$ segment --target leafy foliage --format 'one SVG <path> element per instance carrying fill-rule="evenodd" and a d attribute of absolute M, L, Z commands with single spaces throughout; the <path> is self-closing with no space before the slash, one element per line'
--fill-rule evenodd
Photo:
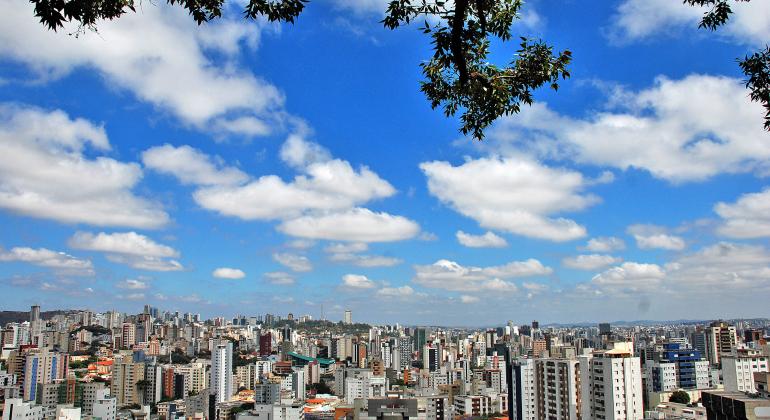
<path fill-rule="evenodd" d="M 441 0 L 391 0 L 383 23 L 386 28 L 395 29 L 420 17 L 425 18 L 424 33 L 431 37 L 434 48 L 434 57 L 421 65 L 425 79 L 420 86 L 434 108 L 441 106 L 448 117 L 461 111 L 461 132 L 480 140 L 484 138 L 484 129 L 500 116 L 519 112 L 522 104 L 532 104 L 533 90 L 545 85 L 558 90 L 558 80 L 570 76 L 566 68 L 572 59 L 569 51 L 554 53 L 553 48 L 542 41 L 522 38 L 517 55 L 508 65 L 501 67 L 487 62 L 492 37 L 504 41 L 512 39 L 510 29 L 522 6 L 522 0 L 456 0 L 452 2 Z M 35 14 L 45 26 L 53 30 L 63 29 L 64 23 L 72 21 L 79 23 L 80 27 L 95 30 L 98 21 L 116 19 L 129 11 L 135 12 L 135 0 L 30 0 L 35 6 Z M 246 19 L 265 17 L 270 21 L 294 23 L 309 0 L 250 0 L 243 11 Z M 224 0 L 167 0 L 169 4 L 182 6 L 199 25 L 221 16 Z"/>
<path fill-rule="evenodd" d="M 766 46 L 763 50 L 758 51 L 738 61 L 743 72 L 747 77 L 746 86 L 750 91 L 750 97 L 753 101 L 761 103 L 766 110 L 764 125 L 765 130 L 770 131 L 770 47 Z M 710 7 L 710 10 L 705 13 L 699 25 L 700 28 L 704 28 L 714 31 L 728 22 L 733 11 L 729 0 L 684 0 L 685 4 L 702 7 Z M 746 3 L 752 0 L 733 0 L 738 3 Z"/>
<path fill-rule="evenodd" d="M 670 402 L 684 404 L 689 404 L 690 402 L 690 397 L 688 393 L 684 391 L 680 390 L 673 392 L 669 399 Z"/>
<path fill-rule="evenodd" d="M 453 6 L 449 2 L 437 1 L 392 0 L 383 23 L 387 28 L 395 29 L 420 17 L 425 17 L 423 32 L 431 37 L 434 50 L 433 58 L 421 65 L 425 79 L 421 85 L 421 89 L 429 99 L 433 108 L 442 107 L 445 115 L 451 116 L 462 110 L 460 131 L 480 140 L 484 137 L 484 129 L 501 116 L 519 112 L 522 104 L 531 104 L 533 100 L 533 90 L 547 84 L 556 91 L 560 79 L 569 77 L 567 66 L 572 60 L 570 51 L 554 53 L 553 47 L 540 40 L 522 38 L 515 58 L 506 67 L 500 67 L 487 61 L 491 39 L 496 38 L 505 42 L 512 38 L 511 27 L 523 4 L 521 0 L 455 0 Z M 440 21 L 434 25 L 430 23 L 428 17 L 437 17 Z"/>
<path fill-rule="evenodd" d="M 136 12 L 136 0 L 30 0 L 35 6 L 35 16 L 39 18 L 42 24 L 55 31 L 63 27 L 64 23 L 72 21 L 79 23 L 82 28 L 96 29 L 97 22 L 101 20 L 112 20 L 122 16 L 129 11 Z M 256 19 L 262 15 L 270 21 L 294 22 L 295 18 L 299 16 L 308 0 L 251 0 L 245 7 L 244 14 L 245 18 Z M 199 25 L 216 18 L 221 17 L 224 0 L 167 0 L 169 4 L 182 6 Z"/>

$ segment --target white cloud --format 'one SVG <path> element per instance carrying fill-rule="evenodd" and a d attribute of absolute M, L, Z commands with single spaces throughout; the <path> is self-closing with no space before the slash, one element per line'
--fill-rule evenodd
<path fill-rule="evenodd" d="M 376 293 L 378 296 L 390 298 L 404 298 L 413 296 L 415 293 L 414 289 L 407 285 L 403 286 L 397 287 L 384 287 L 377 291 Z"/>
<path fill-rule="evenodd" d="M 721 242 L 702 249 L 695 253 L 681 257 L 665 266 L 669 279 L 669 287 L 675 290 L 679 290 L 685 293 L 710 294 L 717 296 L 734 295 L 749 293 L 759 293 L 770 290 L 770 253 L 764 246 Z"/>
<path fill-rule="evenodd" d="M 284 272 L 269 272 L 264 274 L 264 278 L 270 283 L 276 285 L 293 285 L 296 283 L 296 279 L 291 274 Z"/>
<path fill-rule="evenodd" d="M 310 211 L 341 211 L 372 200 L 392 196 L 396 191 L 389 183 L 363 165 L 357 170 L 352 167 L 349 162 L 324 156 L 323 158 L 318 157 L 319 152 L 309 152 L 309 150 L 323 149 L 317 144 L 306 141 L 296 134 L 292 134 L 284 145 L 281 155 L 283 159 L 301 172 L 292 182 L 286 182 L 274 175 L 266 175 L 242 185 L 201 188 L 194 193 L 195 201 L 203 207 L 225 215 L 238 217 L 247 220 L 273 220 L 297 217 Z"/>
<path fill-rule="evenodd" d="M 470 292 L 484 290 L 493 290 L 513 292 L 517 290 L 517 285 L 500 279 L 548 275 L 552 273 L 552 269 L 544 266 L 538 260 L 531 259 L 523 261 L 516 261 L 504 265 L 481 268 L 472 266 L 466 267 L 450 260 L 440 260 L 431 265 L 414 265 L 415 273 L 414 282 L 426 287 L 442 289 L 453 291 L 463 291 Z"/>
<path fill-rule="evenodd" d="M 414 222 L 404 217 L 381 212 L 376 212 L 363 208 L 354 208 L 347 211 L 317 215 L 309 215 L 285 221 L 278 226 L 278 230 L 293 236 L 315 239 L 322 239 L 340 241 L 371 242 L 387 242 L 404 240 L 416 236 L 420 230 L 419 226 Z"/>
<path fill-rule="evenodd" d="M 489 247 L 496 248 L 500 248 L 508 246 L 507 240 L 489 231 L 482 235 L 476 235 L 468 234 L 462 231 L 456 231 L 456 237 L 459 243 L 467 247 L 478 248 Z"/>
<path fill-rule="evenodd" d="M 290 241 L 286 243 L 286 246 L 290 248 L 304 250 L 312 248 L 315 246 L 316 242 L 311 240 L 300 239 L 296 239 Z"/>
<path fill-rule="evenodd" d="M 398 258 L 376 255 L 371 255 L 359 254 L 368 250 L 368 244 L 360 242 L 353 242 L 351 243 L 337 243 L 331 244 L 324 248 L 324 251 L 329 254 L 329 259 L 334 262 L 343 263 L 347 263 L 361 267 L 387 267 L 400 264 L 402 261 Z"/>
<path fill-rule="evenodd" d="M 749 101 L 743 81 L 736 79 L 703 75 L 691 75 L 677 81 L 659 76 L 652 87 L 638 91 L 624 91 L 608 98 L 611 110 L 591 113 L 584 120 L 558 114 L 542 103 L 525 108 L 519 116 L 501 119 L 488 134 L 489 142 L 487 146 L 501 153 L 520 153 L 524 151 L 544 158 L 570 160 L 578 163 L 614 167 L 625 170 L 631 168 L 646 170 L 654 176 L 675 183 L 705 180 L 721 173 L 767 173 L 770 156 L 770 143 L 763 140 L 767 135 L 762 129 L 763 110 L 760 104 Z"/>
<path fill-rule="evenodd" d="M 397 193 L 392 185 L 364 166 L 354 169 L 349 162 L 332 158 L 320 145 L 307 141 L 299 134 L 290 134 L 281 151 L 281 158 L 301 173 L 288 183 L 276 175 L 266 175 L 254 180 L 245 179 L 241 172 L 223 165 L 216 167 L 208 156 L 191 148 L 184 153 L 184 163 L 175 162 L 170 170 L 184 181 L 200 186 L 193 194 L 195 201 L 202 207 L 224 215 L 237 217 L 246 220 L 279 220 L 283 222 L 278 228 L 284 233 L 301 238 L 368 242 L 401 240 L 411 238 L 419 232 L 419 226 L 408 219 L 357 207 L 372 200 L 389 197 Z M 176 155 L 179 149 L 163 149 Z M 222 181 L 223 177 L 235 183 L 229 185 Z M 206 168 L 202 174 L 195 168 Z M 299 131 L 306 130 L 300 124 Z"/>
<path fill-rule="evenodd" d="M 282 146 L 280 152 L 280 156 L 282 160 L 295 169 L 302 169 L 307 167 L 312 164 L 319 163 L 324 163 L 332 160 L 331 153 L 326 149 L 317 143 L 306 141 L 303 137 L 302 133 L 291 133 Z"/>
<path fill-rule="evenodd" d="M 642 292 L 651 292 L 659 289 L 665 276 L 664 269 L 655 264 L 647 264 L 632 262 L 626 262 L 621 265 L 611 268 L 593 277 L 592 284 L 598 287 L 605 293 L 630 294 Z"/>
<path fill-rule="evenodd" d="M 127 265 L 133 268 L 142 270 L 163 272 L 180 271 L 184 270 L 182 264 L 175 260 L 171 259 L 167 259 L 150 256 L 141 256 L 126 254 L 109 254 L 105 257 L 112 262 Z"/>
<path fill-rule="evenodd" d="M 348 263 L 360 267 L 370 268 L 375 267 L 391 267 L 402 263 L 402 260 L 398 258 L 378 255 L 343 254 L 331 254 L 329 258 L 331 261 L 341 263 Z"/>
<path fill-rule="evenodd" d="M 343 280 L 341 285 L 346 288 L 355 289 L 370 289 L 376 287 L 376 283 L 363 275 L 349 274 L 345 274 L 342 279 Z"/>
<path fill-rule="evenodd" d="M 480 301 L 480 298 L 479 298 L 475 296 L 465 295 L 461 295 L 460 297 L 460 301 L 465 304 L 476 303 Z"/>
<path fill-rule="evenodd" d="M 110 234 L 103 232 L 96 234 L 85 232 L 77 232 L 69 239 L 68 244 L 71 248 L 85 250 L 102 252 L 107 253 L 107 259 L 113 262 L 127 265 L 138 269 L 152 271 L 179 271 L 184 269 L 180 262 L 170 258 L 179 257 L 179 252 L 168 246 L 160 244 L 145 236 L 135 232 L 115 233 Z"/>
<path fill-rule="evenodd" d="M 305 256 L 296 254 L 288 253 L 274 253 L 272 256 L 275 261 L 285 266 L 293 271 L 298 272 L 310 272 L 313 268 L 311 261 Z"/>
<path fill-rule="evenodd" d="M 554 218 L 548 216 L 564 212 L 582 210 L 599 200 L 594 196 L 581 194 L 588 181 L 578 172 L 551 168 L 530 160 L 518 158 L 498 158 L 492 157 L 468 161 L 460 166 L 453 166 L 447 162 L 424 162 L 420 166 L 428 178 L 428 186 L 431 193 L 460 213 L 475 220 L 483 227 L 534 238 L 556 241 L 567 241 L 585 236 L 586 229 L 572 220 L 560 217 Z"/>
<path fill-rule="evenodd" d="M 705 36 L 714 36 L 707 31 L 698 28 L 701 18 L 711 7 L 694 7 L 687 5 L 680 1 L 658 0 L 626 0 L 619 5 L 609 34 L 614 40 L 624 42 L 641 39 L 670 32 L 675 29 L 689 28 L 693 31 L 703 31 Z M 733 12 L 727 24 L 717 32 L 717 36 L 727 34 L 739 43 L 757 46 L 763 46 L 770 37 L 770 4 L 765 1 L 752 1 L 750 2 L 730 2 Z"/>
<path fill-rule="evenodd" d="M 678 251 L 684 249 L 686 245 L 685 241 L 680 237 L 668 234 L 665 228 L 653 225 L 645 225 L 637 224 L 628 227 L 627 232 L 635 238 L 637 245 L 640 249 L 662 249 Z"/>
<path fill-rule="evenodd" d="M 214 159 L 198 150 L 186 145 L 175 147 L 168 144 L 148 149 L 142 153 L 142 161 L 146 167 L 162 173 L 175 176 L 183 184 L 216 186 L 214 185 L 229 185 L 242 183 L 248 180 L 248 176 L 236 168 L 224 166 L 219 159 Z"/>
<path fill-rule="evenodd" d="M 585 254 L 566 258 L 562 260 L 563 265 L 570 268 L 582 270 L 594 270 L 614 264 L 620 263 L 623 259 L 609 255 L 595 254 Z"/>
<path fill-rule="evenodd" d="M 8 5 L 0 17 L 0 56 L 26 64 L 30 69 L 46 77 L 60 77 L 82 68 L 93 69 L 112 87 L 128 90 L 138 98 L 174 115 L 184 123 L 202 130 L 234 133 L 248 136 L 265 134 L 269 131 L 267 123 L 280 119 L 284 100 L 283 95 L 273 86 L 239 67 L 236 54 L 243 43 L 255 50 L 263 23 L 257 22 L 237 21 L 228 17 L 198 26 L 181 7 L 162 4 L 143 7 L 118 19 L 99 22 L 99 32 L 85 31 L 77 37 L 67 35 L 78 29 L 72 24 L 57 32 L 47 30 L 34 15 L 33 4 L 21 2 Z M 215 52 L 217 59 L 210 58 L 208 52 Z"/>
<path fill-rule="evenodd" d="M 324 248 L 324 251 L 330 254 L 344 254 L 359 253 L 367 251 L 369 247 L 367 243 L 359 242 L 353 242 L 349 243 L 336 243 L 330 244 Z"/>
<path fill-rule="evenodd" d="M 93 274 L 93 265 L 91 261 L 77 258 L 62 252 L 58 252 L 43 248 L 34 249 L 27 247 L 15 247 L 7 251 L 0 250 L 0 262 L 24 262 L 43 267 L 58 269 L 74 273 Z"/>
<path fill-rule="evenodd" d="M 587 251 L 598 252 L 611 252 L 615 251 L 624 250 L 626 246 L 624 241 L 622 239 L 615 237 L 598 237 L 594 238 L 591 238 L 584 247 L 580 248 Z"/>
<path fill-rule="evenodd" d="M 598 294 L 606 294 L 638 298 L 638 293 L 653 293 L 666 303 L 669 298 L 679 303 L 686 301 L 692 304 L 703 301 L 709 303 L 719 299 L 734 298 L 745 299 L 747 293 L 761 293 L 770 289 L 770 252 L 762 246 L 721 242 L 701 249 L 694 253 L 684 255 L 662 266 L 629 262 L 609 269 L 593 277 L 590 284 L 578 285 L 577 291 L 591 291 Z"/>
<path fill-rule="evenodd" d="M 132 290 L 144 290 L 149 289 L 149 284 L 145 281 L 137 279 L 127 279 L 116 284 L 117 289 L 118 288 Z"/>
<path fill-rule="evenodd" d="M 96 234 L 85 232 L 76 232 L 68 241 L 68 246 L 74 249 L 143 256 L 158 257 L 179 257 L 179 252 L 168 246 L 160 244 L 145 236 L 135 232 L 115 233 L 110 234 L 103 232 Z"/>
<path fill-rule="evenodd" d="M 245 272 L 239 269 L 223 267 L 215 269 L 212 273 L 212 275 L 217 278 L 224 279 L 242 279 L 246 276 Z"/>
<path fill-rule="evenodd" d="M 761 192 L 745 194 L 739 197 L 735 203 L 728 203 L 720 202 L 714 208 L 715 211 L 723 220 L 722 224 L 716 229 L 718 233 L 725 236 L 744 239 L 753 238 L 770 237 L 770 187 Z"/>
<path fill-rule="evenodd" d="M 51 111 L 14 105 L 0 104 L 0 176 L 0 207 L 28 216 L 53 220 L 66 223 L 82 223 L 99 226 L 121 226 L 141 228 L 158 228 L 168 223 L 169 217 L 157 204 L 136 195 L 131 191 L 141 179 L 142 171 L 136 163 L 124 163 L 102 155 L 111 149 L 104 128 L 82 119 L 72 119 L 61 110 Z"/>

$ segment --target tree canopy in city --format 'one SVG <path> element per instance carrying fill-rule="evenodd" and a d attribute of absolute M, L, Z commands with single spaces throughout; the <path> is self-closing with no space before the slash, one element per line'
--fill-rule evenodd
<path fill-rule="evenodd" d="M 434 56 L 420 64 L 424 77 L 420 87 L 434 109 L 441 108 L 447 117 L 460 113 L 461 132 L 479 140 L 484 139 L 484 129 L 501 116 L 520 112 L 522 105 L 532 104 L 534 90 L 546 85 L 557 91 L 560 80 L 570 77 L 568 69 L 572 56 L 570 50 L 558 51 L 545 41 L 519 37 L 517 52 L 509 63 L 495 64 L 487 61 L 491 40 L 512 41 L 511 25 L 520 16 L 523 0 L 391 0 L 381 23 L 387 28 L 395 29 L 422 18 L 421 29 L 431 40 Z M 35 14 L 43 25 L 56 32 L 68 22 L 76 22 L 81 29 L 96 30 L 99 20 L 111 20 L 136 10 L 136 0 L 29 0 L 35 5 Z M 770 49 L 765 48 L 740 60 L 740 66 L 747 78 L 746 83 L 752 100 L 762 103 L 766 110 L 765 128 L 770 130 Z M 269 21 L 294 23 L 310 0 L 250 0 L 243 10 L 245 19 L 265 18 Z M 183 7 L 199 25 L 221 16 L 225 0 L 167 0 L 169 4 Z M 732 12 L 730 0 L 683 0 L 687 5 L 709 8 L 699 26 L 714 30 L 728 21 Z M 737 2 L 747 2 L 751 0 L 731 0 Z"/>

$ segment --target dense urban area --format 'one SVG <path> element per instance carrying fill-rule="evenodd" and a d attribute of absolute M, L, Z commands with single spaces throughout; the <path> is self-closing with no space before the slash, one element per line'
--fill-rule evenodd
<path fill-rule="evenodd" d="M 42 312 L 38 305 L 29 312 L 3 313 L 0 395 L 3 420 L 216 419 L 220 420 L 359 419 L 561 419 L 765 419 L 770 417 L 768 319 L 581 325 L 541 325 L 536 321 L 522 325 L 510 321 L 497 327 L 473 329 L 431 326 L 375 325 L 355 323 L 352 312 L 346 310 L 342 321 L 314 320 L 310 315 L 266 315 L 203 319 L 199 314 L 168 312 L 146 304 L 141 313 L 74 311 Z"/>

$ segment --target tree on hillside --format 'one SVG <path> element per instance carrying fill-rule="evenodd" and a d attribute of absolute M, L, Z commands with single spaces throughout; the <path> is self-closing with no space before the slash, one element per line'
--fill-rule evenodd
<path fill-rule="evenodd" d="M 544 41 L 520 38 L 518 51 L 509 63 L 497 65 L 487 61 L 491 39 L 510 41 L 513 37 L 511 26 L 520 16 L 523 0 L 391 0 L 382 23 L 386 28 L 395 29 L 419 19 L 423 19 L 422 30 L 430 38 L 434 53 L 430 59 L 420 65 L 424 76 L 420 87 L 434 109 L 440 107 L 448 117 L 460 112 L 461 132 L 480 140 L 484 138 L 484 129 L 501 116 L 520 112 L 522 104 L 533 103 L 533 90 L 546 85 L 557 91 L 560 81 L 570 76 L 567 67 L 572 59 L 570 50 L 555 52 L 553 47 Z M 75 22 L 83 29 L 96 30 L 98 21 L 116 19 L 128 12 L 135 12 L 136 0 L 30 0 L 35 6 L 35 14 L 43 25 L 52 30 L 62 28 L 65 22 Z M 766 110 L 765 129 L 770 130 L 770 48 L 766 48 L 740 60 L 740 66 L 747 78 L 746 82 L 752 100 L 762 103 Z M 265 18 L 272 22 L 294 23 L 310 0 L 249 0 L 242 13 L 246 19 Z M 169 4 L 182 6 L 199 25 L 222 16 L 223 0 L 166 0 Z M 726 23 L 732 13 L 730 0 L 682 0 L 690 6 L 711 6 L 699 26 L 713 30 Z M 737 2 L 747 2 L 752 0 L 731 0 Z"/>

